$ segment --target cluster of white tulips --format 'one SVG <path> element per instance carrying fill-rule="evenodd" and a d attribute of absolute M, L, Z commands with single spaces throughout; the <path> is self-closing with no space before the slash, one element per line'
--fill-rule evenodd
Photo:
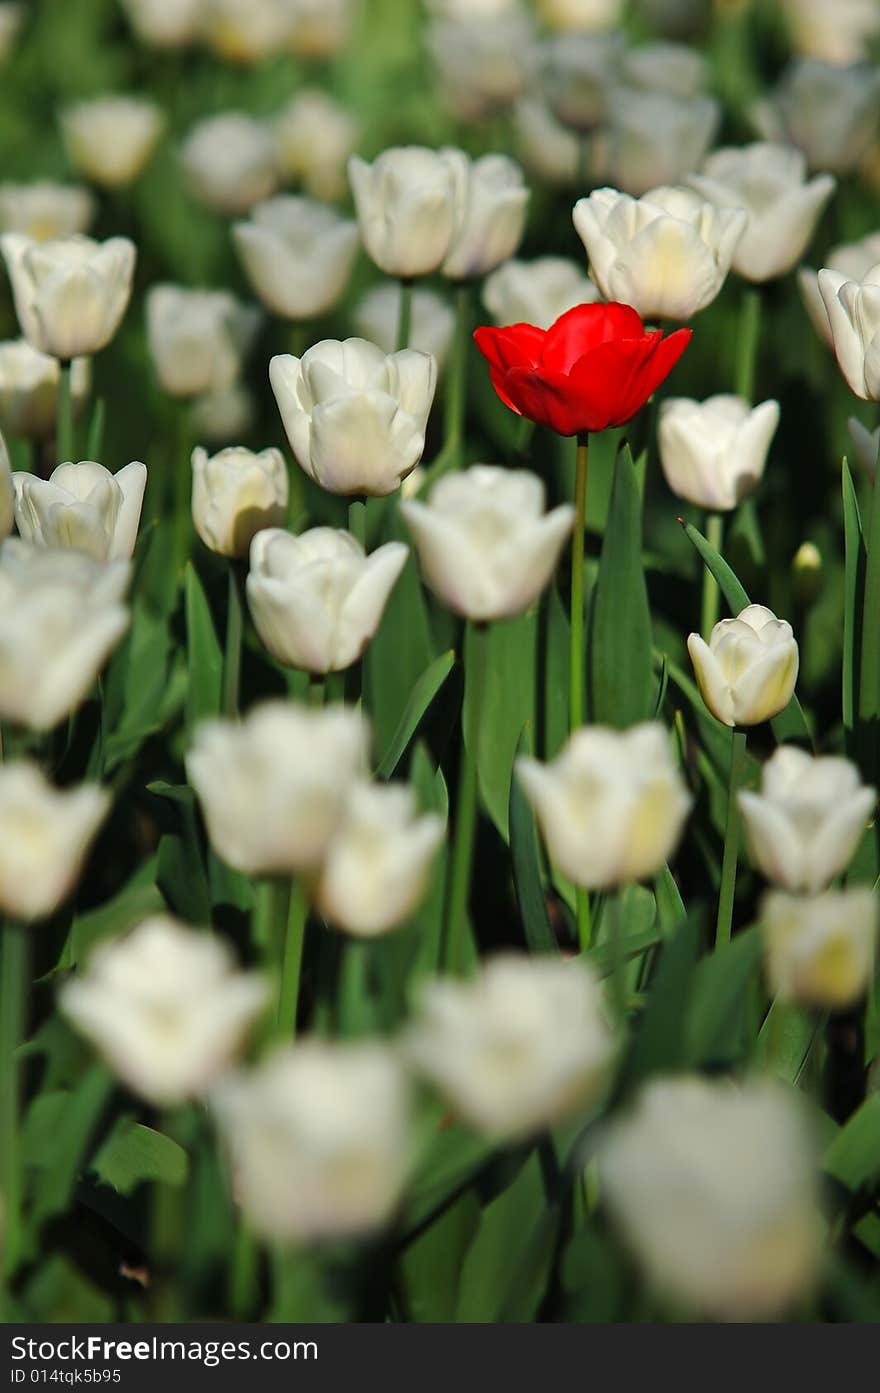
<path fill-rule="evenodd" d="M 77 1186 L 150 1187 L 152 1219 L 118 1240 L 143 1246 L 143 1310 L 155 1320 L 199 1319 L 221 1287 L 235 1319 L 324 1319 L 342 1266 L 358 1294 L 392 1274 L 383 1320 L 632 1319 L 620 1305 L 639 1282 L 639 1318 L 845 1319 L 874 1299 L 858 1268 L 879 1259 L 878 1170 L 877 788 L 880 777 L 880 417 L 880 229 L 866 211 L 880 184 L 880 10 L 866 0 L 741 0 L 405 0 L 420 47 L 399 98 L 404 45 L 387 60 L 371 0 L 118 0 L 116 43 L 147 49 L 143 90 L 64 89 L 47 129 L 78 184 L 14 170 L 0 186 L 0 248 L 7 278 L 0 378 L 0 1315 L 60 1319 L 34 1277 L 37 1258 L 57 1270 L 51 1219 L 78 1225 Z M 19 4 L 0 4 L 0 63 L 48 40 Z M 767 92 L 749 46 L 787 44 L 791 59 Z"/>

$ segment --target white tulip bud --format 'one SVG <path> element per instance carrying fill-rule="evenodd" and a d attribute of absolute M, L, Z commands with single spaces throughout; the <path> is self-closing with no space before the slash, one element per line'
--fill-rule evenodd
<path fill-rule="evenodd" d="M 781 1000 L 819 1009 L 844 1010 L 856 1004 L 864 995 L 873 976 L 878 926 L 878 901 L 872 889 L 864 887 L 801 897 L 774 890 L 765 893 L 759 909 L 769 990 Z"/>
<path fill-rule="evenodd" d="M 514 161 L 502 155 L 487 155 L 472 161 L 457 151 L 447 151 L 453 161 L 456 183 L 455 202 L 456 214 L 452 240 L 442 267 L 443 274 L 453 280 L 469 280 L 491 271 L 514 254 L 521 239 L 525 222 L 529 193 L 523 182 L 522 170 Z"/>
<path fill-rule="evenodd" d="M 642 44 L 625 52 L 621 60 L 621 78 L 626 86 L 683 98 L 700 96 L 708 86 L 709 69 L 706 57 L 691 45 L 666 41 L 657 41 Z"/>
<path fill-rule="evenodd" d="M 674 185 L 699 167 L 716 134 L 720 119 L 720 105 L 710 97 L 680 97 L 659 92 L 615 87 L 609 98 L 609 122 L 606 140 L 607 173 L 609 180 L 626 193 L 639 196 L 659 185 Z"/>
<path fill-rule="evenodd" d="M 301 182 L 305 192 L 316 198 L 334 200 L 343 197 L 347 189 L 347 163 L 360 137 L 357 118 L 321 89 L 303 88 L 274 118 L 274 134 L 279 167 L 285 175 Z"/>
<path fill-rule="evenodd" d="M 354 338 L 343 341 L 327 340 L 315 344 L 300 358 L 282 354 L 270 360 L 269 376 L 287 436 L 297 460 L 304 472 L 328 492 L 355 495 L 383 496 L 393 492 L 421 458 L 436 381 L 436 366 L 432 356 L 410 349 L 386 356 L 379 347 L 361 339 Z"/>
<path fill-rule="evenodd" d="M 828 316 L 835 354 L 844 377 L 853 392 L 863 400 L 880 400 L 880 264 L 876 264 L 860 281 L 848 280 L 843 273 L 824 268 L 818 272 L 818 285 Z"/>
<path fill-rule="evenodd" d="M 255 336 L 260 320 L 259 311 L 243 303 L 226 291 L 193 290 L 171 284 L 158 284 L 148 290 L 146 300 L 147 343 L 153 367 L 162 388 L 174 396 L 191 397 L 206 393 L 220 393 L 231 387 L 241 371 L 243 360 Z"/>
<path fill-rule="evenodd" d="M 20 234 L 8 233 L 0 236 L 0 247 L 8 269 L 17 315 L 23 334 L 35 348 L 65 361 L 80 356 L 89 356 L 106 346 L 116 333 L 130 298 L 136 254 L 135 244 L 123 237 L 115 237 L 101 243 L 78 236 L 38 243 Z"/>
<path fill-rule="evenodd" d="M 276 1050 L 251 1071 L 226 1077 L 214 1090 L 211 1102 L 225 1145 L 238 1199 L 253 1231 L 272 1241 L 303 1243 L 361 1236 L 381 1227 L 392 1217 L 410 1172 L 413 1148 L 410 1087 L 394 1051 L 375 1041 L 348 1043 L 309 1040 Z"/>
<path fill-rule="evenodd" d="M 568 310 L 579 304 L 594 302 L 601 298 L 597 287 L 584 273 L 580 265 L 566 258 L 550 256 L 529 261 L 510 260 L 487 277 L 482 290 L 482 300 L 497 325 L 527 323 L 546 329 Z"/>
<path fill-rule="evenodd" d="M 0 6 L 0 63 L 4 62 L 13 50 L 26 16 L 25 6 L 17 0 L 8 0 Z"/>
<path fill-rule="evenodd" d="M 825 262 L 826 268 L 843 274 L 846 280 L 859 281 L 880 261 L 880 232 L 868 236 L 855 243 L 845 244 L 835 247 L 828 255 Z M 828 314 L 818 283 L 818 271 L 806 265 L 798 270 L 798 283 L 804 304 L 814 328 L 821 339 L 831 346 L 833 342 Z"/>
<path fill-rule="evenodd" d="M 763 876 L 788 890 L 814 893 L 825 888 L 850 863 L 877 801 L 876 789 L 862 785 L 857 767 L 846 758 L 830 756 L 814 757 L 793 745 L 779 747 L 763 767 L 760 793 L 744 790 L 737 795 L 751 857 Z"/>
<path fill-rule="evenodd" d="M 188 187 L 195 198 L 209 208 L 222 213 L 242 214 L 275 192 L 279 180 L 273 135 L 265 123 L 243 113 L 227 112 L 201 120 L 190 131 L 180 148 L 180 158 Z"/>
<path fill-rule="evenodd" d="M 201 805 L 212 846 L 228 864 L 251 875 L 289 874 L 316 870 L 342 817 L 350 789 L 367 771 L 369 725 L 358 710 L 339 706 L 311 709 L 281 700 L 264 702 L 251 709 L 242 721 L 214 720 L 200 724 L 186 762 L 187 774 Z"/>
<path fill-rule="evenodd" d="M 415 541 L 426 584 L 454 611 L 479 623 L 510 617 L 524 612 L 535 601 L 549 581 L 574 524 L 574 508 L 564 504 L 545 514 L 545 489 L 542 480 L 530 472 L 478 464 L 466 470 L 445 475 L 433 486 L 427 503 L 406 499 L 399 508 Z"/>
<path fill-rule="evenodd" d="M 432 863 L 445 835 L 446 819 L 435 813 L 418 814 L 414 790 L 403 785 L 362 784 L 352 790 L 341 822 L 328 847 L 318 883 L 317 904 L 321 915 L 351 935 L 369 939 L 390 931 L 406 921 L 418 907 L 426 894 Z"/>
<path fill-rule="evenodd" d="M 423 988 L 415 1017 L 404 1037 L 404 1049 L 413 1066 L 445 1095 L 457 1112 L 479 1131 L 503 1140 L 518 1140 L 552 1125 L 573 1112 L 591 1107 L 602 1097 L 615 1053 L 615 1041 L 598 979 L 582 960 L 569 962 L 549 957 L 530 958 L 510 953 L 498 955 L 481 966 L 477 976 L 467 981 L 435 980 Z"/>
<path fill-rule="evenodd" d="M 136 35 L 142 42 L 157 48 L 170 49 L 184 46 L 197 36 L 204 0 L 121 0 L 129 21 Z"/>
<path fill-rule="evenodd" d="M 328 312 L 337 304 L 346 286 L 357 252 L 359 241 L 357 225 L 340 217 L 333 209 L 304 198 L 286 195 L 258 204 L 251 213 L 251 221 L 236 224 L 233 229 L 234 243 L 253 289 L 265 305 L 276 314 L 291 320 L 306 320 Z"/>
<path fill-rule="evenodd" d="M 261 529 L 279 527 L 286 518 L 289 484 L 284 458 L 278 449 L 271 447 L 258 453 L 244 447 L 228 447 L 210 457 L 202 446 L 192 451 L 192 515 L 195 528 L 203 543 L 211 550 L 224 556 L 240 558 L 247 555 L 253 539 Z"/>
<path fill-rule="evenodd" d="M 653 876 L 676 850 L 692 801 L 673 758 L 667 731 L 658 723 L 650 722 L 621 731 L 601 726 L 586 726 L 574 732 L 554 760 L 546 764 L 525 756 L 518 758 L 515 771 L 533 807 L 550 855 L 566 877 L 579 886 L 595 889 L 611 889 Z"/>
<path fill-rule="evenodd" d="M 633 1108 L 609 1126 L 599 1151 L 599 1173 L 602 1197 L 653 1288 L 672 1301 L 716 1319 L 764 1319 L 779 1315 L 810 1291 L 818 1275 L 822 1235 L 816 1144 L 796 1094 L 771 1081 L 757 1080 L 741 1084 L 687 1076 L 653 1081 L 643 1088 Z"/>
<path fill-rule="evenodd" d="M 827 170 L 835 174 L 850 173 L 868 152 L 875 138 L 880 114 L 880 72 L 870 63 L 841 67 L 814 59 L 800 59 L 790 65 L 772 97 L 757 105 L 752 114 L 753 122 L 764 140 L 786 142 L 803 150 L 811 170 Z"/>
<path fill-rule="evenodd" d="M 407 560 L 408 548 L 400 542 L 388 542 L 367 557 L 361 544 L 348 532 L 319 526 L 297 536 L 274 527 L 257 533 L 250 548 L 250 572 L 247 579 L 247 600 L 257 632 L 270 653 L 285 666 L 320 674 L 344 670 L 360 659 L 379 626 L 390 594 Z"/>
<path fill-rule="evenodd" d="M 7 447 L 2 435 L 0 435 L 0 541 L 5 540 L 11 533 L 14 520 L 14 507 L 15 491 Z"/>
<path fill-rule="evenodd" d="M 111 652 L 128 628 L 129 612 L 123 601 L 130 577 L 130 563 L 122 560 L 101 564 L 79 550 L 37 548 L 11 537 L 0 548 L 0 719 L 16 722 L 35 730 L 50 730 L 85 699 Z"/>
<path fill-rule="evenodd" d="M 52 434 L 56 427 L 60 370 L 58 359 L 37 351 L 24 338 L 0 343 L 0 429 L 14 437 L 41 440 Z M 88 396 L 91 379 L 90 362 L 85 358 L 77 358 L 71 364 L 71 396 L 74 413 L 78 414 Z"/>
<path fill-rule="evenodd" d="M 0 767 L 0 907 L 7 916 L 27 922 L 50 916 L 72 892 L 98 830 L 110 807 L 110 793 L 94 784 L 84 784 L 74 788 L 58 789 L 49 784 L 39 766 L 30 760 L 15 760 Z"/>
<path fill-rule="evenodd" d="M 624 0 L 538 0 L 538 12 L 544 23 L 551 29 L 567 33 L 591 32 L 614 28 L 621 18 Z"/>
<path fill-rule="evenodd" d="M 878 454 L 880 454 L 880 426 L 871 431 L 855 418 L 851 417 L 848 421 L 848 426 L 857 462 L 871 481 L 875 478 L 877 468 Z"/>
<path fill-rule="evenodd" d="M 193 436 L 217 444 L 247 435 L 253 427 L 257 415 L 254 397 L 250 390 L 241 382 L 234 382 L 230 387 L 221 389 L 214 388 L 197 396 L 193 401 L 190 411 L 190 425 Z"/>
<path fill-rule="evenodd" d="M 518 155 L 527 169 L 535 176 L 556 187 L 569 187 L 578 183 L 582 174 L 581 141 L 578 135 L 561 124 L 543 102 L 530 97 L 517 102 L 513 117 Z"/>
<path fill-rule="evenodd" d="M 445 106 L 463 121 L 477 122 L 505 112 L 526 90 L 533 65 L 534 26 L 530 15 L 521 9 L 510 8 L 503 13 L 485 15 L 470 13 L 460 16 L 441 16 L 431 23 L 427 32 L 427 46 L 435 67 L 441 98 Z"/>
<path fill-rule="evenodd" d="M 575 203 L 573 222 L 589 256 L 590 272 L 606 299 L 631 304 L 644 319 L 661 318 L 684 322 L 711 303 L 720 292 L 749 215 L 742 208 L 718 209 L 691 191 L 672 188 L 657 188 L 637 200 L 610 188 L 602 188 Z"/>
<path fill-rule="evenodd" d="M 880 32 L 880 13 L 875 0 L 782 0 L 782 8 L 793 48 L 799 54 L 841 65 L 853 63 L 870 57 L 870 41 Z"/>
<path fill-rule="evenodd" d="M 287 42 L 293 54 L 311 61 L 331 59 L 345 47 L 350 40 L 360 5 L 360 0 L 287 0 L 288 19 Z"/>
<path fill-rule="evenodd" d="M 433 291 L 417 286 L 411 290 L 411 321 L 409 347 L 434 356 L 439 374 L 442 370 L 451 344 L 455 326 L 455 314 L 446 301 Z M 386 281 L 374 287 L 360 300 L 353 313 L 354 324 L 358 334 L 378 346 L 387 354 L 393 353 L 396 347 L 402 287 L 394 281 Z"/>
<path fill-rule="evenodd" d="M 746 228 L 733 256 L 732 268 L 751 282 L 762 282 L 786 274 L 800 260 L 815 231 L 816 225 L 837 184 L 832 175 L 821 175 L 806 183 L 806 160 L 802 153 L 785 145 L 758 143 L 715 151 L 704 163 L 701 175 L 692 175 L 687 182 L 701 195 L 720 207 L 745 207 L 748 217 Z"/>
<path fill-rule="evenodd" d="M 140 97 L 122 95 L 103 97 L 70 105 L 62 110 L 60 117 L 62 133 L 69 157 L 78 172 L 102 187 L 116 189 L 126 187 L 136 180 L 152 154 L 165 125 L 165 115 L 156 103 Z"/>
<path fill-rule="evenodd" d="M 94 219 L 96 208 L 95 201 L 89 190 L 79 185 L 67 185 L 50 181 L 36 181 L 28 184 L 3 183 L 0 187 L 0 232 L 19 233 L 39 242 L 63 238 L 86 232 Z"/>
<path fill-rule="evenodd" d="M 148 471 L 142 462 L 132 462 L 114 474 L 98 462 L 84 461 L 60 464 L 46 481 L 28 472 L 17 472 L 12 476 L 15 489 L 15 518 L 20 537 L 36 546 L 75 548 L 87 553 L 97 561 L 129 559 L 134 553 Z"/>
<path fill-rule="evenodd" d="M 259 973 L 238 971 L 226 943 L 208 932 L 192 929 L 165 915 L 148 919 L 123 938 L 99 945 L 93 952 L 84 973 L 69 978 L 59 994 L 60 1009 L 97 1050 L 127 1086 L 153 1104 L 170 1107 L 200 1096 L 231 1063 L 268 998 L 267 983 Z"/>
<path fill-rule="evenodd" d="M 669 486 L 676 495 L 712 512 L 729 511 L 754 492 L 763 475 L 769 449 L 779 421 L 779 403 L 769 400 L 753 408 L 741 397 L 721 394 L 701 402 L 683 398 L 668 398 L 660 406 L 658 441 L 662 468 Z"/>
<path fill-rule="evenodd" d="M 696 632 L 689 635 L 687 645 L 700 691 L 707 706 L 715 717 L 730 727 L 755 725 L 772 718 L 785 708 L 793 696 L 799 665 L 799 651 L 790 624 L 779 619 L 765 606 L 750 604 L 734 618 L 725 619 L 714 625 L 708 645 Z"/>
<path fill-rule="evenodd" d="M 456 198 L 461 195 L 456 163 L 467 158 L 460 152 L 438 151 L 416 146 L 387 148 L 371 165 L 355 155 L 348 162 L 349 177 L 362 239 L 368 255 L 387 274 L 405 278 L 431 273 L 439 268 L 448 254 L 455 230 Z"/>
<path fill-rule="evenodd" d="M 201 10 L 199 17 L 200 36 L 215 54 L 226 60 L 244 65 L 257 63 L 283 50 L 290 27 L 290 6 L 277 0 L 200 0 Z"/>
<path fill-rule="evenodd" d="M 542 93 L 555 117 L 566 126 L 578 132 L 590 132 L 605 123 L 611 90 L 616 79 L 623 48 L 622 37 L 617 33 L 596 35 L 580 34 L 557 36 L 544 41 L 538 51 Z"/>

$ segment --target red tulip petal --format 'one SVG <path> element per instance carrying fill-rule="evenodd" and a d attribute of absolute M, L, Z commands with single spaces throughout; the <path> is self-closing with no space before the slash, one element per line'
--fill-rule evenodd
<path fill-rule="evenodd" d="M 503 370 L 516 366 L 535 366 L 540 360 L 541 351 L 545 337 L 545 331 L 532 325 L 522 323 L 504 327 L 482 326 L 475 330 L 473 337 L 477 347 L 492 367 Z"/>
<path fill-rule="evenodd" d="M 646 365 L 644 382 L 640 384 L 640 388 L 646 387 L 645 401 L 666 378 L 679 360 L 691 339 L 693 331 L 688 328 L 680 328 L 658 343 L 653 350 Z"/>
<path fill-rule="evenodd" d="M 507 378 L 508 389 L 520 406 L 521 414 L 561 435 L 573 435 L 583 428 L 579 418 L 579 404 L 572 397 L 569 380 L 561 374 L 549 373 L 542 369 L 539 373 L 528 369 L 513 368 Z"/>
<path fill-rule="evenodd" d="M 523 414 L 520 408 L 510 395 L 508 376 L 507 372 L 490 364 L 489 369 L 492 384 L 500 400 L 508 407 L 519 415 Z"/>
<path fill-rule="evenodd" d="M 621 340 L 603 344 L 584 356 L 575 366 L 569 378 L 573 397 L 578 397 L 597 422 L 604 415 L 604 424 L 582 428 L 596 430 L 625 424 L 637 413 L 675 365 L 690 338 L 691 330 L 680 330 L 663 340 L 661 330 L 638 339 Z"/>
<path fill-rule="evenodd" d="M 618 302 L 592 303 L 576 306 L 559 317 L 547 332 L 541 360 L 543 364 L 552 370 L 568 372 L 579 358 L 602 343 L 624 339 L 643 339 L 644 328 L 640 317 L 632 307 Z"/>

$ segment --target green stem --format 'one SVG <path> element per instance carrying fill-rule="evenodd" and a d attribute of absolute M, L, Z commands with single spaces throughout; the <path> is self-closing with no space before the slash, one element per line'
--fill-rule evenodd
<path fill-rule="evenodd" d="M 240 1320 L 252 1313 L 257 1301 L 259 1282 L 259 1250 L 254 1237 L 241 1218 L 239 1219 L 234 1242 L 232 1261 L 229 1277 L 229 1299 L 232 1315 Z"/>
<path fill-rule="evenodd" d="M 301 886 L 295 881 L 291 889 L 283 947 L 281 979 L 277 1015 L 278 1033 L 283 1038 L 289 1038 L 295 1034 L 301 970 L 307 918 L 307 901 Z"/>
<path fill-rule="evenodd" d="M 182 572 L 189 554 L 192 531 L 192 433 L 189 404 L 180 403 L 178 407 L 176 439 L 171 464 L 170 499 L 173 521 L 176 565 L 178 573 Z"/>
<path fill-rule="evenodd" d="M 366 499 L 356 498 L 350 502 L 348 512 L 348 530 L 366 551 Z"/>
<path fill-rule="evenodd" d="M 460 465 L 463 443 L 467 393 L 467 365 L 470 340 L 472 312 L 472 290 L 469 283 L 459 283 L 455 291 L 455 307 L 456 313 L 454 339 L 447 364 L 444 398 L 444 435 L 443 456 L 446 468 L 456 468 Z"/>
<path fill-rule="evenodd" d="M 584 676 L 585 664 L 584 641 L 584 538 L 585 534 L 589 439 L 585 432 L 577 441 L 575 484 L 575 516 L 572 540 L 570 626 L 570 732 L 584 724 Z M 582 952 L 589 947 L 591 939 L 591 916 L 589 892 L 581 887 L 576 888 L 576 914 L 579 946 Z"/>
<path fill-rule="evenodd" d="M 745 291 L 741 306 L 737 337 L 736 372 L 736 394 L 751 403 L 754 397 L 758 346 L 760 333 L 762 302 L 760 292 L 752 287 Z"/>
<path fill-rule="evenodd" d="M 315 708 L 319 708 L 324 705 L 325 697 L 325 678 L 319 674 L 311 674 L 309 682 L 309 705 Z"/>
<path fill-rule="evenodd" d="M 446 915 L 446 969 L 451 972 L 460 974 L 464 969 L 468 901 L 474 853 L 478 811 L 478 754 L 486 671 L 489 632 L 487 626 L 468 622 L 470 643 L 465 646 L 471 662 L 466 670 L 467 694 L 469 701 L 469 737 L 462 730 L 462 749 Z"/>
<path fill-rule="evenodd" d="M 396 346 L 398 351 L 405 349 L 409 346 L 411 334 L 413 286 L 412 280 L 404 279 L 400 283 L 400 295 Z"/>
<path fill-rule="evenodd" d="M 369 942 L 350 939 L 343 944 L 338 992 L 338 1025 L 341 1034 L 348 1039 L 363 1034 L 370 1030 L 370 997 L 368 972 L 370 947 Z"/>
<path fill-rule="evenodd" d="M 240 579 L 235 561 L 230 559 L 228 573 L 228 595 L 227 620 L 223 676 L 222 711 L 228 717 L 237 717 L 239 710 L 239 700 L 243 623 L 243 609 Z"/>
<path fill-rule="evenodd" d="M 76 462 L 75 447 L 75 432 L 73 414 L 72 387 L 72 364 L 69 360 L 60 362 L 60 367 L 57 408 L 56 452 L 59 463 Z"/>
<path fill-rule="evenodd" d="M 740 820 L 737 798 L 745 767 L 747 737 L 745 730 L 733 729 L 731 733 L 731 753 L 725 837 L 716 929 L 716 949 L 730 942 L 731 936 L 738 856 Z"/>
<path fill-rule="evenodd" d="M 588 193 L 592 186 L 591 168 L 592 161 L 593 136 L 591 131 L 581 131 L 578 136 L 577 159 L 577 185 L 579 193 Z"/>
<path fill-rule="evenodd" d="M 21 1191 L 21 1163 L 19 1151 L 19 1114 L 21 1078 L 18 1051 L 23 1039 L 30 988 L 30 939 L 28 929 L 14 922 L 6 922 L 2 930 L 2 951 L 0 987 L 0 1185 L 4 1209 L 3 1275 L 0 1279 L 0 1293 L 5 1293 L 7 1283 L 14 1273 L 20 1256 L 22 1236 Z"/>
<path fill-rule="evenodd" d="M 289 881 L 282 877 L 268 876 L 257 883 L 252 918 L 252 938 L 262 960 L 273 969 L 281 960 L 290 889 Z"/>
<path fill-rule="evenodd" d="M 622 1024 L 626 1016 L 626 996 L 625 963 L 623 952 L 623 923 L 622 888 L 607 895 L 603 916 L 608 915 L 608 939 L 611 951 L 611 996 L 617 1020 Z"/>
<path fill-rule="evenodd" d="M 862 639 L 858 692 L 858 713 L 863 771 L 864 777 L 873 780 L 877 774 L 880 727 L 880 644 L 874 632 L 866 632 Z M 863 616 L 876 615 L 880 601 L 880 467 L 877 468 L 872 488 L 868 524 L 865 539 L 867 551 L 864 581 Z"/>
<path fill-rule="evenodd" d="M 152 1318 L 161 1323 L 172 1323 L 181 1318 L 180 1269 L 184 1241 L 186 1206 L 186 1192 L 184 1187 L 158 1180 L 153 1184 L 150 1256 L 152 1260 Z M 178 1140 L 179 1113 L 170 1113 L 161 1120 L 160 1131 L 174 1140 Z"/>
<path fill-rule="evenodd" d="M 701 635 L 708 642 L 712 630 L 718 619 L 720 596 L 718 584 L 708 567 L 703 566 L 701 618 Z M 720 514 L 710 512 L 706 519 L 706 537 L 710 545 L 720 554 L 723 540 L 723 520 Z"/>

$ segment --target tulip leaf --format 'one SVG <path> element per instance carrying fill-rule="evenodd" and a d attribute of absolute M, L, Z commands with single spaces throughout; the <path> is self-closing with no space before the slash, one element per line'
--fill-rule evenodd
<path fill-rule="evenodd" d="M 628 445 L 624 444 L 618 452 L 611 498 L 592 607 L 590 636 L 591 720 L 623 728 L 650 717 L 653 704 L 651 617 L 641 554 L 642 534 L 642 512 L 636 472 Z"/>
<path fill-rule="evenodd" d="M 701 960 L 695 974 L 687 1015 L 687 1046 L 689 1059 L 694 1066 L 728 1064 L 746 1056 L 753 1034 L 747 1034 L 747 1011 L 749 990 L 757 972 L 761 954 L 761 941 L 759 931 L 753 928 L 737 934 L 732 941 Z"/>
<path fill-rule="evenodd" d="M 186 726 L 190 736 L 198 721 L 219 714 L 221 705 L 223 658 L 207 599 L 196 571 L 190 561 L 185 568 L 184 586 L 189 683 L 186 702 Z"/>
<path fill-rule="evenodd" d="M 793 1084 L 798 1083 L 814 1046 L 822 1035 L 825 1020 L 788 1004 L 781 1004 L 778 999 L 772 1002 L 763 1022 L 756 1043 L 756 1056 L 762 1065 Z"/>
<path fill-rule="evenodd" d="M 92 1160 L 91 1167 L 98 1179 L 123 1195 L 129 1195 L 141 1183 L 147 1181 L 182 1186 L 186 1180 L 189 1168 L 188 1155 L 181 1145 L 168 1136 L 137 1122 L 130 1116 L 122 1116 Z"/>
<path fill-rule="evenodd" d="M 485 1206 L 479 1227 L 463 1263 L 455 1321 L 459 1323 L 495 1322 L 501 1320 L 524 1322 L 534 1320 L 546 1289 L 559 1223 L 558 1207 L 548 1202 L 544 1172 L 539 1154 L 536 1150 L 521 1167 L 515 1179 Z"/>
<path fill-rule="evenodd" d="M 433 1116 L 431 1142 L 423 1165 L 416 1174 L 402 1217 L 402 1232 L 411 1233 L 420 1228 L 449 1203 L 481 1171 L 489 1164 L 495 1154 L 495 1147 L 490 1141 L 461 1125 L 444 1126 L 444 1117 L 439 1111 Z"/>
<path fill-rule="evenodd" d="M 88 427 L 86 447 L 84 459 L 92 461 L 101 461 L 103 454 L 103 446 L 106 412 L 104 398 L 98 398 L 94 405 Z"/>
<path fill-rule="evenodd" d="M 862 625 L 861 599 L 864 588 L 866 553 L 857 495 L 848 462 L 844 457 L 842 465 L 842 481 L 845 549 L 845 571 L 843 665 L 843 721 L 850 753 L 852 754 L 858 691 L 857 682 L 861 659 Z"/>
<path fill-rule="evenodd" d="M 94 1064 L 74 1091 L 47 1092 L 37 1098 L 26 1119 L 25 1146 L 31 1150 L 26 1162 L 38 1171 L 31 1220 L 35 1233 L 39 1226 L 55 1214 L 63 1212 L 69 1204 L 89 1142 L 104 1109 L 113 1086 L 112 1077 L 102 1065 Z"/>
<path fill-rule="evenodd" d="M 486 633 L 476 634 L 472 626 L 468 626 L 465 643 L 464 737 L 471 746 L 474 738 L 473 684 L 467 678 L 474 669 L 473 642 L 486 642 L 485 675 L 478 734 L 478 765 L 480 789 L 485 806 L 502 837 L 508 841 L 508 820 L 512 769 L 524 723 L 534 721 L 536 701 L 535 681 L 538 621 L 534 608 L 530 613 L 491 625 Z"/>
<path fill-rule="evenodd" d="M 405 1318 L 408 1322 L 427 1323 L 453 1323 L 455 1315 L 461 1266 L 464 1255 L 473 1238 L 481 1215 L 480 1203 L 473 1187 L 464 1191 L 430 1224 L 417 1233 L 399 1256 L 399 1269 Z"/>
<path fill-rule="evenodd" d="M 651 983 L 647 1002 L 621 1076 L 620 1088 L 626 1092 L 648 1075 L 666 1072 L 686 1067 L 686 1024 L 687 1008 L 697 962 L 698 944 L 698 921 L 690 915 L 664 942 Z"/>
<path fill-rule="evenodd" d="M 376 773 L 378 778 L 387 779 L 393 774 L 418 729 L 420 722 L 453 668 L 455 657 L 454 650 L 449 650 L 432 661 L 421 675 L 413 688 L 397 728 L 388 746 L 378 759 Z"/>
<path fill-rule="evenodd" d="M 558 951 L 547 908 L 546 892 L 543 880 L 538 839 L 532 810 L 514 771 L 510 785 L 509 818 L 510 844 L 515 892 L 528 946 L 535 953 Z M 521 731 L 517 754 L 532 754 L 531 726 L 527 722 Z"/>
<path fill-rule="evenodd" d="M 836 1134 L 827 1149 L 824 1158 L 824 1170 L 854 1192 L 880 1177 L 880 1094 L 874 1093 L 869 1096 Z"/>
<path fill-rule="evenodd" d="M 416 685 L 437 654 L 431 633 L 426 602 L 414 557 L 411 553 L 391 593 L 378 629 L 367 650 L 363 662 L 363 680 L 365 697 L 373 724 L 375 747 L 384 753 L 389 750 L 400 726 Z M 410 540 L 400 520 L 398 510 L 396 506 L 388 508 L 384 521 L 382 540 Z"/>

